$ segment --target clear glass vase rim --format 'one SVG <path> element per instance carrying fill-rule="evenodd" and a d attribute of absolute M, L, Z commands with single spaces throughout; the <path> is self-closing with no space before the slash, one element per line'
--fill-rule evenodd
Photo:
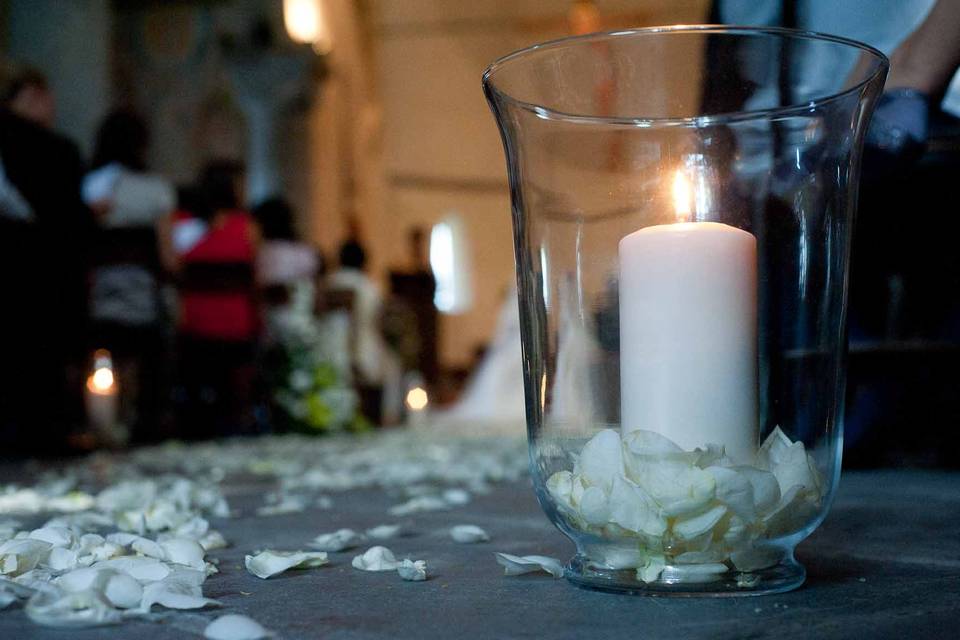
<path fill-rule="evenodd" d="M 534 114 L 542 119 L 593 125 L 613 125 L 645 128 L 664 127 L 685 127 L 694 128 L 761 119 L 769 120 L 803 114 L 842 98 L 857 93 L 887 72 L 889 65 L 888 57 L 878 49 L 857 40 L 815 31 L 778 27 L 703 24 L 699 25 L 672 25 L 608 31 L 565 37 L 535 44 L 512 52 L 497 59 L 486 68 L 481 78 L 485 91 L 516 107 Z M 801 40 L 814 40 L 839 44 L 854 48 L 871 55 L 878 64 L 875 70 L 859 82 L 841 91 L 801 103 L 771 108 L 682 117 L 599 116 L 569 113 L 552 109 L 516 98 L 498 89 L 493 77 L 505 64 L 534 52 L 561 47 L 577 42 L 582 43 L 626 37 L 679 33 L 764 35 Z"/>

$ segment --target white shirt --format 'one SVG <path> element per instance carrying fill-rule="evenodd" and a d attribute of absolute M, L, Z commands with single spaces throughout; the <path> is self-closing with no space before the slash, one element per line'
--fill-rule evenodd
<path fill-rule="evenodd" d="M 100 224 L 109 228 L 120 228 L 153 226 L 160 217 L 173 211 L 176 206 L 176 194 L 171 184 L 162 177 L 147 173 L 134 172 L 117 163 L 112 163 L 91 172 L 84 177 L 82 188 L 83 199 L 89 205 L 104 202 L 108 203 L 110 209 Z"/>
<path fill-rule="evenodd" d="M 276 240 L 267 240 L 262 243 L 257 256 L 257 267 L 258 281 L 263 285 L 292 284 L 305 280 L 311 280 L 316 276 L 318 269 L 318 258 L 315 250 L 306 244 L 294 241 Z"/>
<path fill-rule="evenodd" d="M 342 268 L 329 276 L 327 282 L 329 288 L 351 290 L 354 294 L 353 317 L 356 339 L 355 363 L 363 379 L 368 382 L 379 382 L 383 381 L 385 367 L 390 356 L 387 346 L 381 335 L 379 326 L 382 307 L 382 297 L 376 285 L 360 270 L 349 268 Z"/>
<path fill-rule="evenodd" d="M 827 33 L 853 39 L 871 45 L 889 56 L 925 19 L 937 0 L 799 0 L 797 4 L 797 28 Z M 782 0 L 726 0 L 720 3 L 719 17 L 723 23 L 745 25 L 776 25 L 782 21 Z M 796 76 L 817 79 L 816 85 L 826 87 L 835 79 L 837 89 L 851 69 L 837 69 L 832 60 L 809 57 L 796 62 L 800 67 Z M 951 82 L 941 105 L 944 110 L 960 116 L 960 73 L 956 73 Z"/>
<path fill-rule="evenodd" d="M 81 186 L 83 199 L 89 205 L 107 202 L 108 210 L 100 225 L 109 228 L 152 228 L 160 217 L 173 211 L 176 205 L 176 195 L 172 185 L 161 177 L 132 171 L 117 163 L 111 163 L 86 175 Z M 131 326 L 141 326 L 153 324 L 159 316 L 159 302 L 156 280 L 149 270 L 137 264 L 121 264 L 99 267 L 93 271 L 91 293 L 91 317 L 99 321 L 115 322 Z"/>

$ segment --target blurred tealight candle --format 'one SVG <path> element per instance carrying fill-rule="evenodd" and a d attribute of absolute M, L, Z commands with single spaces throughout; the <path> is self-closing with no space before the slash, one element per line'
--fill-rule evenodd
<path fill-rule="evenodd" d="M 410 425 L 414 426 L 423 425 L 425 418 L 427 409 L 429 405 L 429 397 L 425 388 L 420 384 L 414 384 L 409 386 L 404 400 L 407 410 L 407 421 Z"/>
<path fill-rule="evenodd" d="M 94 356 L 94 365 L 93 372 L 87 377 L 85 392 L 85 403 L 88 421 L 100 433 L 111 433 L 117 423 L 118 416 L 119 394 L 118 384 L 115 378 L 111 354 L 105 350 L 98 350 Z"/>
<path fill-rule="evenodd" d="M 418 386 L 409 390 L 406 397 L 406 403 L 408 408 L 412 411 L 422 411 L 427 407 L 429 402 L 426 390 Z"/>

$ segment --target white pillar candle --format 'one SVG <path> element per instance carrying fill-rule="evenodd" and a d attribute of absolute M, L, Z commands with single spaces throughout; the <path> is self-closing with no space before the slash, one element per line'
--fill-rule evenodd
<path fill-rule="evenodd" d="M 658 432 L 688 450 L 711 443 L 723 445 L 732 459 L 742 464 L 751 461 L 758 445 L 757 358 L 756 238 L 748 232 L 716 222 L 682 222 L 642 228 L 620 240 L 620 339 L 621 421 L 623 434 L 639 429 Z"/>

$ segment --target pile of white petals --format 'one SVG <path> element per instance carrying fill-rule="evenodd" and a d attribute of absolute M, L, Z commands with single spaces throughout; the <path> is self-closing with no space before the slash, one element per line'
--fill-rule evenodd
<path fill-rule="evenodd" d="M 583 531 L 619 544 L 598 544 L 590 550 L 591 560 L 609 569 L 637 569 L 637 578 L 650 583 L 669 573 L 672 581 L 706 582 L 733 568 L 739 571 L 755 571 L 778 563 L 781 554 L 764 547 L 761 540 L 790 533 L 807 523 L 820 507 L 824 486 L 815 465 L 801 442 L 793 442 L 777 427 L 760 448 L 752 465 L 736 465 L 726 455 L 722 447 L 713 445 L 687 452 L 659 433 L 638 430 L 622 435 L 611 429 L 601 431 L 585 444 L 571 471 L 557 471 L 547 480 L 547 489 L 570 523 Z"/>
<path fill-rule="evenodd" d="M 334 506 L 327 493 L 361 489 L 382 489 L 397 498 L 389 513 L 399 516 L 461 506 L 496 483 L 516 480 L 527 473 L 526 447 L 521 438 L 477 438 L 447 433 L 399 430 L 360 437 L 347 435 L 319 438 L 295 435 L 186 444 L 172 443 L 121 453 L 98 453 L 59 473 L 43 475 L 33 486 L 0 485 L 0 609 L 20 604 L 35 623 L 57 627 L 85 627 L 117 623 L 133 617 L 152 617 L 154 608 L 199 609 L 220 604 L 203 595 L 203 584 L 218 569 L 207 553 L 227 546 L 227 541 L 207 520 L 233 515 L 221 490 L 226 480 L 251 476 L 276 483 L 257 512 L 257 516 L 272 516 Z M 328 563 L 327 554 L 353 548 L 367 540 L 386 540 L 401 534 L 401 524 L 390 523 L 357 532 L 347 529 L 319 535 L 308 545 L 316 551 L 262 551 L 246 557 L 247 571 L 264 579 L 286 570 L 315 567 Z M 410 581 L 426 580 L 426 565 L 422 560 L 398 559 L 385 547 L 374 547 L 353 564 L 365 570 L 389 570 Z M 243 616 L 225 616 L 208 629 L 207 637 L 258 637 L 269 633 Z M 53 511 L 60 514 L 38 527 L 23 527 L 22 519 Z"/>
<path fill-rule="evenodd" d="M 320 438 L 297 435 L 276 436 L 191 444 L 173 443 L 135 450 L 127 459 L 136 468 L 155 468 L 193 478 L 247 473 L 278 478 L 281 496 L 309 492 L 336 492 L 356 489 L 421 490 L 430 485 L 461 489 L 475 493 L 484 493 L 491 484 L 515 480 L 526 475 L 528 462 L 524 441 L 520 438 L 471 438 L 436 430 L 402 430 L 398 429 L 365 436 L 336 435 Z M 445 497 L 439 491 L 437 496 L 448 503 L 464 503 L 464 493 L 455 492 Z"/>
<path fill-rule="evenodd" d="M 223 536 L 211 528 L 205 516 L 230 514 L 223 496 L 215 486 L 179 478 L 164 477 L 158 480 L 122 481 L 83 501 L 95 509 L 54 517 L 36 529 L 20 529 L 17 522 L 0 523 L 0 608 L 22 600 L 28 617 L 38 624 L 57 627 L 83 627 L 117 623 L 127 618 L 148 616 L 155 605 L 171 609 L 197 609 L 220 604 L 203 596 L 202 586 L 208 576 L 217 572 L 216 566 L 206 560 L 206 551 L 227 546 Z M 32 505 L 22 505 L 24 511 L 33 512 Z M 70 489 L 72 495 L 82 495 Z"/>

